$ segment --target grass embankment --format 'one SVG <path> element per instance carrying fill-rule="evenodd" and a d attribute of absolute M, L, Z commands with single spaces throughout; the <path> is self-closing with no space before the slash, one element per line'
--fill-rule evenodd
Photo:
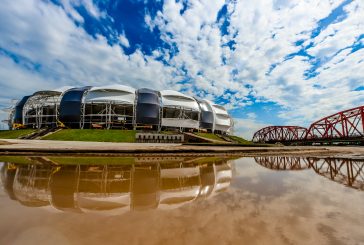
<path fill-rule="evenodd" d="M 135 163 L 135 158 L 133 157 L 48 157 L 48 159 L 58 164 L 63 165 L 79 165 L 77 164 L 86 165 L 130 165 Z"/>
<path fill-rule="evenodd" d="M 25 156 L 0 156 L 0 162 L 5 162 L 21 164 L 30 164 L 34 162 L 27 157 Z"/>
<path fill-rule="evenodd" d="M 33 129 L 21 129 L 17 130 L 0 130 L 0 138 L 3 139 L 15 139 L 20 137 L 23 136 L 30 134 L 36 130 Z"/>
<path fill-rule="evenodd" d="M 51 140 L 74 141 L 84 141 L 105 142 L 135 142 L 135 137 L 136 131 L 132 130 L 109 130 L 87 129 L 65 129 L 60 131 L 59 131 L 49 135 L 42 138 L 44 140 Z"/>
<path fill-rule="evenodd" d="M 237 142 L 240 144 L 246 144 L 250 145 L 254 143 L 243 138 L 236 136 L 228 136 L 228 137 Z"/>
<path fill-rule="evenodd" d="M 194 133 L 198 136 L 209 139 L 217 141 L 225 142 L 227 142 L 223 140 L 223 139 L 216 135 L 211 133 L 205 133 L 197 132 L 199 133 Z"/>

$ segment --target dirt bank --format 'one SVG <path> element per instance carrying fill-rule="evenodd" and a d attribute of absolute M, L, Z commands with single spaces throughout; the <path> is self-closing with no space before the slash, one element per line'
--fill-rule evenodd
<path fill-rule="evenodd" d="M 0 140 L 0 145 L 9 145 L 13 143 L 11 143 L 6 141 Z"/>

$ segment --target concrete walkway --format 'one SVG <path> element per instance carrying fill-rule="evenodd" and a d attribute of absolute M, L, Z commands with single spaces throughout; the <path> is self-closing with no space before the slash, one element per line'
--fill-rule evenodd
<path fill-rule="evenodd" d="M 100 142 L 61 141 L 38 140 L 1 139 L 0 148 L 0 155 L 11 154 L 61 154 L 65 153 L 70 154 L 211 154 L 225 154 L 254 155 L 298 155 L 321 156 L 353 156 L 357 158 L 364 158 L 364 147 L 335 147 L 305 146 L 265 147 L 224 146 L 194 145 L 171 144 L 155 143 L 122 143 Z"/>

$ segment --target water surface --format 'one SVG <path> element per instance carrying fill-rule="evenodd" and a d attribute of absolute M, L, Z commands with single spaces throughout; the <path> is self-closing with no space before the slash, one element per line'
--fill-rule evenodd
<path fill-rule="evenodd" d="M 93 244 L 108 243 L 131 244 L 236 244 L 244 242 L 250 244 L 361 244 L 364 240 L 364 161 L 359 159 L 309 158 L 269 156 L 263 157 L 233 159 L 217 157 L 202 158 L 186 157 L 95 158 L 79 157 L 14 157 L 2 158 L 0 201 L 0 244 Z"/>

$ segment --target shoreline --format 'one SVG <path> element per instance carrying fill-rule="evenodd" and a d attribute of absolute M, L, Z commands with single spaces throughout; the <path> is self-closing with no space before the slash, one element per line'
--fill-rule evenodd
<path fill-rule="evenodd" d="M 278 146 L 266 146 L 268 147 L 257 146 L 253 147 L 249 146 L 217 146 L 172 144 L 156 143 L 122 143 L 100 142 L 70 141 L 31 140 L 7 139 L 2 139 L 0 146 L 0 155 L 57 155 L 80 156 L 106 156 L 110 157 L 117 156 L 182 156 L 245 156 L 249 157 L 265 155 L 297 156 L 322 157 L 332 157 L 364 159 L 364 147 L 360 146 Z"/>

